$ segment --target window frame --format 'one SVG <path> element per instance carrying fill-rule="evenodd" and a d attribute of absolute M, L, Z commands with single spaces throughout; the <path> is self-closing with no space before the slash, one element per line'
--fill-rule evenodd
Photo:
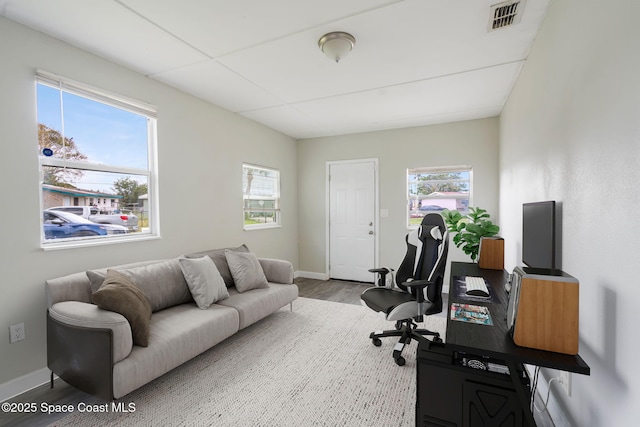
<path fill-rule="evenodd" d="M 42 85 L 112 107 L 146 117 L 147 121 L 147 168 L 140 168 L 111 165 L 86 161 L 79 161 L 43 156 L 38 149 L 38 155 L 40 214 L 40 245 L 43 250 L 48 250 L 101 245 L 132 241 L 155 239 L 160 237 L 157 162 L 157 108 L 150 104 L 104 90 L 41 70 L 37 70 L 35 74 L 35 87 Z M 148 198 L 150 200 L 147 231 L 108 236 L 97 238 L 45 239 L 43 227 L 44 193 L 43 188 L 45 167 L 66 167 L 86 171 L 111 173 L 146 177 L 147 182 Z M 64 141 L 64 124 L 60 132 Z M 64 122 L 64 112 L 61 110 L 61 121 Z M 141 218 L 138 213 L 139 228 Z M 115 200 L 106 196 L 101 197 Z M 36 111 L 38 106 L 36 101 Z"/>
<path fill-rule="evenodd" d="M 242 165 L 242 187 L 243 209 L 242 208 L 243 229 L 247 231 L 274 228 L 280 228 L 282 225 L 281 200 L 281 174 L 279 169 L 244 162 Z M 269 196 L 252 196 L 246 194 L 245 185 L 245 178 L 246 174 L 245 169 L 249 168 L 275 173 L 276 175 L 274 189 L 276 194 Z M 267 212 L 272 211 L 275 217 L 274 222 L 266 223 L 247 224 L 246 221 L 248 212 Z M 274 200 L 274 208 L 264 208 L 259 210 L 248 208 L 246 204 L 247 200 Z"/>
<path fill-rule="evenodd" d="M 469 173 L 469 179 L 455 180 L 443 180 L 443 182 L 457 182 L 461 181 L 468 182 L 468 197 L 458 197 L 454 196 L 446 198 L 448 199 L 468 199 L 467 210 L 460 212 L 464 215 L 472 205 L 473 193 L 473 168 L 469 165 L 456 165 L 454 166 L 417 167 L 413 168 L 408 168 L 406 174 L 406 194 L 407 198 L 406 209 L 406 213 L 405 217 L 407 222 L 407 228 L 411 229 L 419 227 L 417 224 L 411 224 L 411 214 L 412 210 L 411 206 L 413 201 L 426 200 L 439 200 L 435 197 L 431 198 L 426 197 L 420 198 L 418 197 L 412 198 L 411 193 L 411 185 L 418 181 L 414 182 L 410 180 L 411 175 L 422 174 Z M 433 212 L 439 212 L 438 210 Z"/>

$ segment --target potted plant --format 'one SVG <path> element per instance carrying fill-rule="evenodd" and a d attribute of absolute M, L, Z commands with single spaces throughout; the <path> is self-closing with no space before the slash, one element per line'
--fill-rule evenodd
<path fill-rule="evenodd" d="M 476 262 L 479 251 L 481 238 L 494 236 L 499 232 L 500 228 L 489 219 L 490 217 L 486 210 L 477 207 L 475 208 L 471 207 L 468 214 L 464 216 L 456 210 L 451 210 L 445 209 L 442 213 L 449 232 L 454 233 L 453 242 L 457 247 L 461 247 L 465 254 L 470 255 L 472 262 Z"/>

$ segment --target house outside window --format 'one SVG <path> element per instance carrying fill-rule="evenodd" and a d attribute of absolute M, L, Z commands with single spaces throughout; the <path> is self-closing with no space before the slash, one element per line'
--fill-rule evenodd
<path fill-rule="evenodd" d="M 244 229 L 248 230 L 278 227 L 281 225 L 280 205 L 280 173 L 278 170 L 265 167 L 248 164 L 243 164 L 242 182 L 243 194 L 243 213 Z"/>
<path fill-rule="evenodd" d="M 56 207 L 79 206 L 93 206 L 92 214 L 113 216 L 107 222 L 127 226 L 127 232 L 102 234 L 73 232 L 74 225 L 65 225 L 72 233 L 59 233 L 57 229 L 55 236 L 50 232 L 51 224 L 40 224 L 42 248 L 50 248 L 105 243 L 107 239 L 134 240 L 158 235 L 157 211 L 141 212 L 139 197 L 143 195 L 157 195 L 157 183 L 155 159 L 156 141 L 156 113 L 154 107 L 139 101 L 132 100 L 48 73 L 40 71 L 36 74 L 38 129 L 38 157 L 39 161 L 41 206 L 43 210 Z M 149 205 L 157 206 L 157 200 Z M 106 218 L 99 218 L 102 223 Z"/>
<path fill-rule="evenodd" d="M 430 167 L 407 169 L 407 189 L 408 199 L 407 203 L 408 209 L 407 222 L 409 227 L 417 227 L 428 212 L 440 212 L 446 209 L 460 211 L 463 215 L 467 215 L 472 197 L 472 166 L 451 166 L 449 167 Z"/>

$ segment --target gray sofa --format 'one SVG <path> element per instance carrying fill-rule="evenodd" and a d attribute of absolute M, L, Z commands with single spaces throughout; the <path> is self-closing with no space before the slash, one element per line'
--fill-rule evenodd
<path fill-rule="evenodd" d="M 298 295 L 298 288 L 293 282 L 293 267 L 288 261 L 255 258 L 255 266 L 229 265 L 227 257 L 241 253 L 252 255 L 244 245 L 231 251 L 220 249 L 196 253 L 174 259 L 142 262 L 77 273 L 49 280 L 45 284 L 48 305 L 47 316 L 47 358 L 53 381 L 54 374 L 78 389 L 106 400 L 118 399 L 205 351 L 232 335 L 292 302 Z M 136 320 L 117 312 L 100 308 L 94 300 L 115 272 L 125 275 L 146 298 L 152 313 L 139 316 L 148 322 L 145 346 L 136 344 Z M 225 296 L 204 309 L 200 304 L 201 298 L 193 293 L 191 277 L 184 271 L 185 259 L 210 262 L 201 257 L 210 257 L 226 288 Z M 259 275 L 264 283 L 248 287 L 242 274 Z M 238 277 L 243 280 L 242 289 L 237 281 Z"/>

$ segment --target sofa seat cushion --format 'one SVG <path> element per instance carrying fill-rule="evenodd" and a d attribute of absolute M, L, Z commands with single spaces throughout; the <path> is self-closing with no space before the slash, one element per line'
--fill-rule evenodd
<path fill-rule="evenodd" d="M 238 311 L 240 322 L 240 330 L 252 324 L 274 312 L 288 304 L 297 298 L 298 294 L 298 287 L 293 284 L 282 284 L 270 283 L 268 288 L 254 289 L 240 293 L 234 288 L 229 289 L 230 297 L 216 304 L 232 307 Z"/>
<path fill-rule="evenodd" d="M 114 365 L 113 378 L 113 385 L 114 398 L 119 398 L 136 389 L 196 356 L 237 332 L 239 328 L 239 316 L 237 311 L 231 308 L 214 304 L 205 310 L 199 310 L 193 302 L 165 309 L 154 313 L 151 317 L 148 347 L 142 347 L 134 346 L 129 357 Z"/>
<path fill-rule="evenodd" d="M 113 361 L 116 363 L 126 358 L 131 353 L 133 346 L 133 342 L 131 328 L 126 318 L 118 313 L 100 309 L 97 305 L 75 301 L 64 301 L 53 304 L 49 309 L 49 313 L 52 318 L 57 321 L 67 325 L 84 328 L 104 329 L 108 329 L 112 331 L 113 343 Z"/>

